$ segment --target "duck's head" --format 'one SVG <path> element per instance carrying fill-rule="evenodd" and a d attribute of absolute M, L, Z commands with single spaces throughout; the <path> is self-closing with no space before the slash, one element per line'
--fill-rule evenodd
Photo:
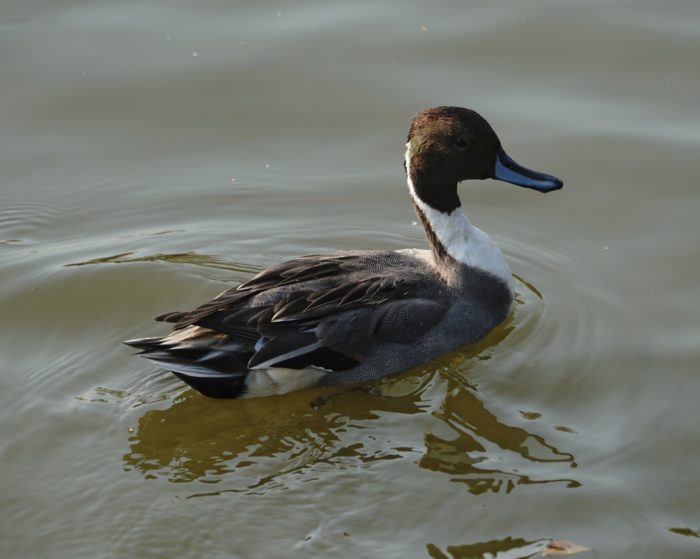
<path fill-rule="evenodd" d="M 406 166 L 421 199 L 438 210 L 448 211 L 460 205 L 455 188 L 435 189 L 436 185 L 455 185 L 462 180 L 491 178 L 544 192 L 561 189 L 564 183 L 558 178 L 522 167 L 506 154 L 497 135 L 487 121 L 473 110 L 458 107 L 442 106 L 428 109 L 417 114 L 412 120 L 407 142 Z"/>

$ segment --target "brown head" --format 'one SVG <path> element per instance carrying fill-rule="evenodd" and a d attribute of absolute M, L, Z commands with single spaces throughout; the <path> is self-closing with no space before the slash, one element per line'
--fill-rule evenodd
<path fill-rule="evenodd" d="M 424 202 L 441 211 L 449 212 L 460 205 L 455 185 L 464 180 L 480 180 L 490 178 L 504 181 L 545 192 L 561 188 L 564 184 L 555 177 L 527 169 L 517 164 L 505 152 L 498 137 L 488 122 L 475 111 L 461 107 L 441 106 L 428 109 L 417 114 L 412 120 L 408 136 L 406 164 L 417 194 Z"/>

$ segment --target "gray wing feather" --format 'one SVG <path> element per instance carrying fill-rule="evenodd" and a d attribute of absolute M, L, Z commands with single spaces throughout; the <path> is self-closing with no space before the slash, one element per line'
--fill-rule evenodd
<path fill-rule="evenodd" d="M 175 330 L 195 325 L 236 337 L 258 342 L 249 366 L 300 368 L 313 366 L 335 371 L 349 369 L 360 363 L 375 342 L 411 343 L 429 331 L 445 312 L 447 301 L 439 303 L 426 298 L 436 280 L 424 271 L 416 270 L 415 261 L 406 261 L 406 257 L 387 251 L 326 256 L 314 255 L 300 258 L 269 268 L 237 288 L 226 291 L 211 301 L 188 313 L 174 313 L 165 316 L 171 319 L 178 318 Z"/>

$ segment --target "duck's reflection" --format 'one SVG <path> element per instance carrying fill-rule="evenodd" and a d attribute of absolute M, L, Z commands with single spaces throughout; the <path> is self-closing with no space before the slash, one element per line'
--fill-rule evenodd
<path fill-rule="evenodd" d="M 562 472 L 558 465 L 552 468 L 552 463 L 566 463 L 575 469 L 576 463 L 572 454 L 560 451 L 539 435 L 531 433 L 521 427 L 510 426 L 500 421 L 473 392 L 463 390 L 461 382 L 452 375 L 445 379 L 447 386 L 447 395 L 442 406 L 432 414 L 440 420 L 445 434 L 440 436 L 431 432 L 425 434 L 425 452 L 419 462 L 420 467 L 449 474 L 453 481 L 464 483 L 470 492 L 476 494 L 487 492 L 509 492 L 519 485 L 524 485 L 559 482 L 574 488 L 580 485 L 575 479 L 557 477 L 556 471 Z M 508 464 L 507 470 L 502 464 Z M 552 475 L 547 474 L 553 469 Z"/>
<path fill-rule="evenodd" d="M 278 397 L 233 401 L 207 399 L 191 391 L 178 398 L 167 409 L 146 411 L 138 420 L 138 425 L 130 439 L 130 451 L 122 457 L 128 470 L 136 469 L 148 477 L 164 477 L 173 482 L 197 481 L 216 484 L 226 479 L 226 491 L 266 491 L 285 488 L 314 479 L 330 469 L 366 467 L 377 461 L 410 458 L 427 470 L 445 473 L 473 493 L 512 491 L 516 486 L 540 483 L 564 483 L 570 487 L 577 486 L 578 482 L 562 475 L 562 465 L 567 472 L 576 465 L 573 456 L 556 448 L 542 437 L 523 428 L 505 424 L 488 409 L 475 390 L 463 381 L 470 358 L 478 354 L 483 360 L 485 349 L 507 335 L 509 329 L 505 327 L 499 334 L 467 352 L 453 353 L 435 362 L 429 371 L 407 373 L 369 387 L 320 389 Z"/>
<path fill-rule="evenodd" d="M 427 549 L 429 556 L 434 559 L 469 559 L 506 556 L 510 559 L 527 559 L 533 557 L 540 556 L 545 544 L 545 541 L 530 541 L 520 538 L 507 537 L 501 540 L 494 540 L 463 545 L 457 545 L 447 546 L 445 552 L 441 551 L 439 547 L 434 544 L 428 544 Z"/>
<path fill-rule="evenodd" d="M 280 483 L 293 483 L 294 474 L 313 469 L 317 472 L 324 467 L 350 467 L 355 464 L 400 458 L 412 450 L 396 438 L 393 445 L 378 433 L 379 417 L 386 415 L 405 414 L 417 417 L 424 405 L 420 395 L 435 375 L 425 374 L 406 380 L 402 385 L 403 393 L 383 394 L 381 390 L 360 390 L 356 388 L 327 389 L 294 393 L 280 397 L 233 401 L 208 399 L 190 391 L 178 399 L 168 409 L 147 411 L 138 421 L 138 427 L 130 439 L 131 451 L 123 456 L 128 469 L 139 469 L 146 477 L 166 476 L 172 482 L 198 481 L 216 483 L 228 472 L 236 470 L 236 481 L 245 480 L 240 489 L 251 490 L 258 486 L 273 487 Z"/>

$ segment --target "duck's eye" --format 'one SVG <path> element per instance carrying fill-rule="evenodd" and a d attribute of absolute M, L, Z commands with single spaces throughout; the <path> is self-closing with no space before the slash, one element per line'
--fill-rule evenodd
<path fill-rule="evenodd" d="M 460 149 L 466 149 L 468 145 L 468 144 L 465 140 L 461 139 L 456 139 L 454 143 L 456 144 L 454 145 Z"/>

